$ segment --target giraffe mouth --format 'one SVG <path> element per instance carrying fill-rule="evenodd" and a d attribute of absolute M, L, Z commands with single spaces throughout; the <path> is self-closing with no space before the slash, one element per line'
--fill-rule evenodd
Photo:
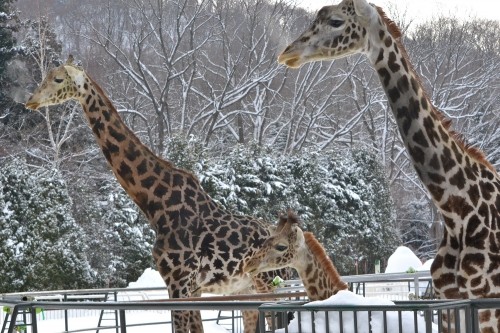
<path fill-rule="evenodd" d="M 299 52 L 283 52 L 278 58 L 278 63 L 283 64 L 291 68 L 298 68 L 302 65 L 301 56 Z"/>
<path fill-rule="evenodd" d="M 244 266 L 242 271 L 248 275 L 252 276 L 257 274 L 258 273 L 257 270 L 258 267 L 253 263 L 251 263 L 249 264 Z"/>
<path fill-rule="evenodd" d="M 36 102 L 32 102 L 28 101 L 25 105 L 26 108 L 32 110 L 37 110 L 40 104 Z"/>

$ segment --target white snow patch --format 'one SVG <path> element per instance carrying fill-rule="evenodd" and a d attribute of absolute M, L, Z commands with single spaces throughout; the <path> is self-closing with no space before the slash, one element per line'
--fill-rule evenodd
<path fill-rule="evenodd" d="M 383 312 L 372 311 L 370 320 L 367 311 L 361 311 L 357 312 L 357 327 L 355 327 L 354 312 L 342 311 L 342 328 L 344 333 L 358 332 L 359 333 L 380 333 L 384 332 L 384 321 Z M 317 306 L 334 305 L 341 306 L 350 305 L 365 306 L 382 305 L 386 306 L 394 305 L 393 301 L 377 298 L 364 297 L 353 293 L 349 291 L 340 291 L 335 295 L 324 301 L 317 301 L 308 303 L 303 307 L 312 306 Z M 340 326 L 339 311 L 328 311 L 328 322 L 326 322 L 325 311 L 319 311 L 314 313 L 314 331 L 318 333 L 337 331 Z M 423 317 L 417 315 L 417 330 L 415 330 L 414 321 L 414 311 L 401 312 L 402 333 L 425 333 L 425 321 Z M 394 311 L 387 311 L 387 333 L 399 333 L 399 323 L 398 312 Z M 311 312 L 303 311 L 301 315 L 300 325 L 302 333 L 306 333 L 313 332 Z M 299 332 L 298 314 L 295 314 L 295 318 L 289 323 L 288 332 Z M 437 327 L 433 326 L 433 331 L 437 333 Z M 285 329 L 281 329 L 276 332 L 285 332 Z"/>
<path fill-rule="evenodd" d="M 418 271 L 423 271 L 430 270 L 432 263 L 434 260 L 435 259 L 430 259 L 426 261 L 421 267 L 417 268 Z"/>
<path fill-rule="evenodd" d="M 140 288 L 161 287 L 166 287 L 165 283 L 159 272 L 148 267 L 138 279 L 137 281 L 129 283 L 128 288 Z"/>
<path fill-rule="evenodd" d="M 10 209 L 11 203 L 12 202 L 6 202 L 3 209 L 3 214 L 7 220 L 13 215 L 14 211 Z"/>
<path fill-rule="evenodd" d="M 396 273 L 407 272 L 411 268 L 415 270 L 419 270 L 422 265 L 420 260 L 409 248 L 404 246 L 399 246 L 395 251 L 389 258 L 385 273 Z"/>

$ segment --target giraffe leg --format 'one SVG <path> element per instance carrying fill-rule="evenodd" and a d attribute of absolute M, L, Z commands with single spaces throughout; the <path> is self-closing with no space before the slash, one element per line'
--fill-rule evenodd
<path fill-rule="evenodd" d="M 175 333 L 203 333 L 203 329 L 200 311 L 172 311 L 173 324 L 175 329 Z"/>
<path fill-rule="evenodd" d="M 174 323 L 175 333 L 204 333 L 201 315 L 200 311 L 172 311 L 173 325 Z M 192 294 L 186 291 L 190 288 L 183 288 L 180 290 L 169 284 L 169 294 L 171 298 L 175 298 L 196 297 L 201 295 L 201 293 L 196 293 Z M 190 281 L 186 280 L 182 280 L 177 284 L 180 286 L 188 286 Z"/>
<path fill-rule="evenodd" d="M 244 333 L 255 333 L 257 328 L 258 317 L 259 313 L 260 312 L 252 310 L 248 310 L 246 311 L 242 311 L 243 322 L 244 326 Z"/>
<path fill-rule="evenodd" d="M 193 333 L 202 333 L 204 332 L 202 320 L 200 311 L 187 311 L 189 312 L 190 320 L 190 332 Z"/>

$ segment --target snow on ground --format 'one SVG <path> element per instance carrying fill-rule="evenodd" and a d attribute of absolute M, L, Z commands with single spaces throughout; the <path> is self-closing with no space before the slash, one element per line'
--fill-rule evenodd
<path fill-rule="evenodd" d="M 169 311 L 129 311 L 126 315 L 126 319 L 127 325 L 146 323 L 151 323 L 170 320 L 170 315 Z M 69 331 L 76 330 L 81 330 L 81 332 L 96 332 L 96 328 L 98 323 L 98 316 L 92 316 L 88 317 L 69 318 Z M 37 320 L 38 332 L 45 333 L 65 332 L 64 320 L 60 319 L 54 319 L 52 320 Z M 159 333 L 172 332 L 171 324 L 157 324 L 159 325 L 137 326 L 131 326 L 127 327 L 127 333 Z M 229 330 L 218 324 L 213 321 L 204 321 L 203 325 L 206 333 L 228 333 Z M 218 311 L 201 311 L 204 319 L 217 317 Z M 102 321 L 102 326 L 110 326 L 114 324 L 113 320 Z M 112 332 L 115 330 L 105 330 L 101 328 L 100 331 L 107 332 Z M 207 312 L 211 313 L 207 315 Z"/>
<path fill-rule="evenodd" d="M 389 258 L 385 273 L 397 273 L 406 272 L 410 269 L 417 270 L 423 265 L 420 260 L 409 248 L 404 246 L 399 246 L 396 250 Z"/>
<path fill-rule="evenodd" d="M 347 333 L 355 332 L 362 333 L 380 333 L 384 332 L 384 324 L 383 313 L 375 311 L 371 312 L 371 322 L 369 319 L 368 312 L 364 311 L 357 312 L 357 327 L 355 327 L 354 316 L 354 312 L 342 311 L 342 332 Z M 301 313 L 300 327 L 302 333 L 307 333 L 314 332 L 319 333 L 336 331 L 340 326 L 340 316 L 338 311 L 328 311 L 328 324 L 326 321 L 325 311 L 319 311 L 314 313 L 314 331 L 312 325 L 311 312 L 305 311 Z M 338 305 L 336 306 L 355 305 L 362 306 L 385 305 L 395 305 L 392 301 L 379 298 L 364 297 L 353 293 L 349 291 L 340 291 L 335 295 L 324 301 L 317 301 L 308 303 L 303 307 L 311 306 Z M 417 330 L 415 330 L 414 321 L 414 312 L 401 312 L 402 333 L 426 333 L 424 317 L 417 316 Z M 391 311 L 387 313 L 387 333 L 399 333 L 399 321 L 398 312 Z M 288 327 L 288 332 L 299 332 L 298 314 L 295 314 L 295 318 L 290 323 Z M 286 329 L 281 329 L 276 333 L 283 333 Z M 435 326 L 433 331 L 438 332 Z"/>
<path fill-rule="evenodd" d="M 146 323 L 151 323 L 171 320 L 170 311 L 126 311 L 126 318 L 127 325 Z M 100 311 L 80 311 L 75 317 L 69 318 L 69 330 L 83 330 L 88 328 L 88 330 L 82 332 L 95 332 L 98 324 Z M 129 283 L 128 288 L 153 288 L 158 287 L 165 288 L 165 283 L 158 271 L 148 268 L 142 274 L 137 281 Z M 133 291 L 120 292 L 118 296 L 118 301 L 133 301 L 163 299 L 168 299 L 168 294 L 166 289 L 151 291 L 143 291 L 139 292 Z M 52 319 L 44 320 L 40 315 L 37 322 L 39 332 L 48 333 L 64 332 L 64 319 Z M 145 326 L 127 327 L 127 333 L 144 333 L 146 328 L 148 333 L 159 333 L 172 332 L 171 324 L 158 324 Z M 228 333 L 231 329 L 231 321 L 228 320 L 220 322 L 226 326 L 219 325 L 214 321 L 204 321 L 203 324 L 205 333 Z M 204 320 L 217 318 L 219 314 L 219 310 L 208 311 L 200 311 Z M 109 326 L 114 324 L 114 317 L 110 312 L 104 315 L 105 320 L 100 324 L 104 326 Z"/>

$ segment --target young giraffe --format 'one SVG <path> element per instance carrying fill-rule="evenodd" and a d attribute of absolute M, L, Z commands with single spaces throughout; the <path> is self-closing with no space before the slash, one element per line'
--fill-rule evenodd
<path fill-rule="evenodd" d="M 307 62 L 336 59 L 355 53 L 364 53 L 377 71 L 388 98 L 400 132 L 418 175 L 430 193 L 445 222 L 444 236 L 431 269 L 434 288 L 438 297 L 447 299 L 464 298 L 500 297 L 500 176 L 481 152 L 466 145 L 457 134 L 449 129 L 449 123 L 431 102 L 425 92 L 400 40 L 401 33 L 394 23 L 386 17 L 381 8 L 369 4 L 364 0 L 345 0 L 337 5 L 322 7 L 311 27 L 285 49 L 277 61 L 291 67 L 298 67 Z M 483 311 L 480 316 L 483 333 L 490 328 L 495 332 L 500 332 L 500 312 Z"/>
<path fill-rule="evenodd" d="M 82 70 L 73 65 L 71 55 L 67 63 L 51 70 L 26 103 L 27 108 L 35 110 L 41 107 L 62 103 L 73 98 L 79 101 L 96 139 L 118 181 L 147 217 L 156 234 L 153 256 L 158 269 L 166 284 L 171 298 L 179 298 L 199 296 L 203 293 L 226 294 L 250 292 L 252 285 L 257 292 L 269 292 L 274 275 L 270 273 L 260 275 L 253 279 L 242 271 L 242 259 L 252 254 L 270 234 L 269 225 L 252 217 L 234 215 L 223 209 L 206 194 L 193 174 L 175 167 L 171 162 L 161 159 L 139 141 L 132 131 L 125 125 L 112 103 L 99 86 Z M 199 311 L 177 311 L 173 314 L 176 333 L 193 332 L 204 332 Z M 244 311 L 244 332 L 255 333 L 258 311 Z"/>
<path fill-rule="evenodd" d="M 295 269 L 303 283 L 309 299 L 313 301 L 318 300 L 324 300 L 334 295 L 339 291 L 348 289 L 348 285 L 340 277 L 334 265 L 321 245 L 311 232 L 304 232 L 299 228 L 297 215 L 289 211 L 287 216 L 281 216 L 277 227 L 272 236 L 263 243 L 258 251 L 244 261 L 243 270 L 251 275 L 263 272 L 287 267 L 291 267 Z"/>

